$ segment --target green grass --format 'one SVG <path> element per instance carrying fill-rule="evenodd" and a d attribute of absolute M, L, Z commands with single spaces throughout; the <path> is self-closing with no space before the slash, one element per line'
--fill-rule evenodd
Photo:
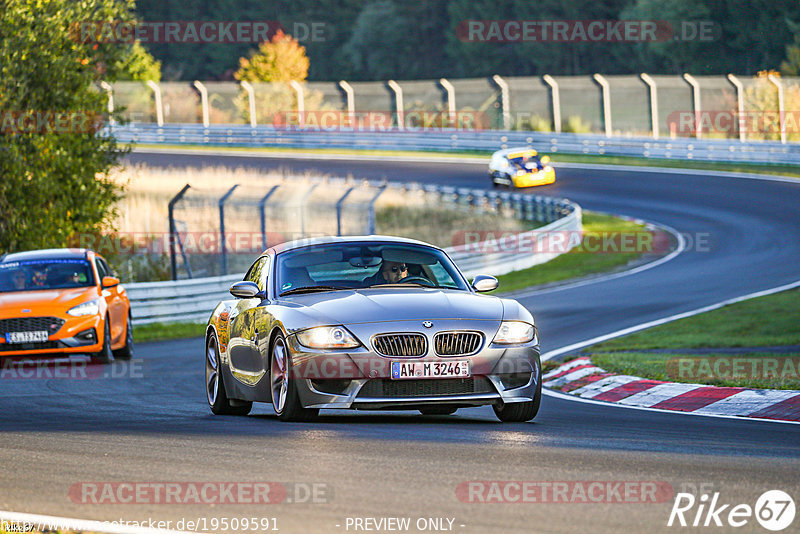
<path fill-rule="evenodd" d="M 722 308 L 655 327 L 627 336 L 610 340 L 593 346 L 586 350 L 599 351 L 611 351 L 662 348 L 756 347 L 800 344 L 800 288 L 726 306 Z"/>
<path fill-rule="evenodd" d="M 640 253 L 588 253 L 582 244 L 568 253 L 561 255 L 548 262 L 526 269 L 509 273 L 497 277 L 500 283 L 498 292 L 508 292 L 522 289 L 532 286 L 563 281 L 620 269 L 632 261 L 642 257 Z M 638 233 L 644 231 L 644 227 L 639 224 L 606 215 L 583 211 L 583 227 L 586 232 L 608 233 L 612 232 L 629 233 Z"/>
<path fill-rule="evenodd" d="M 738 354 L 711 353 L 707 354 L 657 353 L 638 352 L 647 349 L 678 349 L 740 347 L 764 347 L 800 344 L 800 290 L 796 289 L 727 306 L 720 309 L 684 319 L 595 345 L 584 350 L 597 365 L 608 371 L 654 379 L 725 386 L 783 389 L 800 389 L 799 369 L 800 353 L 743 352 Z M 723 366 L 712 372 L 715 358 L 724 358 Z M 776 373 L 763 373 L 764 364 L 775 366 Z M 732 366 L 737 360 L 743 366 L 736 377 Z M 686 365 L 681 373 L 680 362 Z M 756 364 L 756 373 L 751 369 Z"/>
<path fill-rule="evenodd" d="M 725 163 L 707 162 L 683 159 L 664 159 L 632 157 L 559 153 L 549 153 L 556 168 L 559 162 L 575 163 L 642 166 L 706 170 L 715 171 L 767 174 L 800 178 L 800 171 L 796 165 Z M 490 154 L 485 151 L 466 151 L 452 152 L 418 151 L 365 150 L 351 149 L 316 149 L 281 147 L 221 147 L 201 145 L 156 145 L 138 144 L 143 148 L 167 148 L 211 150 L 224 150 L 232 152 L 245 152 L 283 153 L 290 152 L 300 154 L 323 154 L 393 156 L 408 156 L 421 158 L 462 157 L 477 157 L 486 158 L 487 166 Z"/>
<path fill-rule="evenodd" d="M 134 339 L 136 343 L 200 337 L 204 337 L 206 323 L 153 323 L 142 325 L 134 325 Z"/>

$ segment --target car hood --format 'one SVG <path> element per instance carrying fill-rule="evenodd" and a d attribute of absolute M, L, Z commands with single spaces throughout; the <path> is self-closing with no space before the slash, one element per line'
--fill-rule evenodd
<path fill-rule="evenodd" d="M 284 297 L 283 304 L 300 308 L 317 324 L 351 324 L 388 321 L 451 319 L 498 321 L 503 317 L 503 304 L 501 299 L 492 296 L 475 294 L 466 291 L 419 288 L 385 289 L 375 288 L 355 291 L 351 290 L 307 294 Z"/>
<path fill-rule="evenodd" d="M 23 312 L 32 316 L 45 314 L 49 315 L 63 312 L 71 307 L 98 295 L 96 287 L 83 287 L 66 289 L 12 292 L 0 293 L 0 316 L 7 317 L 18 316 L 23 310 L 30 310 L 30 312 Z"/>

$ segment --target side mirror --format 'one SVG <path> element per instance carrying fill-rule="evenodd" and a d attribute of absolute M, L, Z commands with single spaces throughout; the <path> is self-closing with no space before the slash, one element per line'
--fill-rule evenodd
<path fill-rule="evenodd" d="M 477 275 L 472 282 L 472 287 L 478 292 L 486 292 L 495 290 L 499 286 L 499 282 L 495 277 L 487 275 Z"/>
<path fill-rule="evenodd" d="M 545 155 L 540 158 L 540 161 L 542 164 L 546 164 L 550 163 L 551 160 L 549 156 L 547 155 Z"/>
<path fill-rule="evenodd" d="M 104 276 L 101 281 L 101 286 L 103 289 L 115 287 L 121 283 L 119 279 L 115 277 L 109 276 Z"/>
<path fill-rule="evenodd" d="M 246 299 L 259 297 L 264 295 L 260 293 L 257 284 L 251 281 L 241 281 L 235 283 L 230 287 L 229 291 L 234 297 Z"/>

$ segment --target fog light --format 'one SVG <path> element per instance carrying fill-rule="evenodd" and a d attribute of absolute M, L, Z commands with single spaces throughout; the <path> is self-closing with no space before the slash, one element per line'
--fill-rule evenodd
<path fill-rule="evenodd" d="M 528 372 L 518 373 L 502 374 L 498 375 L 503 385 L 506 390 L 522 387 L 527 385 L 530 381 L 532 373 Z"/>
<path fill-rule="evenodd" d="M 82 343 L 87 345 L 96 343 L 97 339 L 97 335 L 94 327 L 89 329 L 81 332 L 75 335 L 74 338 Z"/>

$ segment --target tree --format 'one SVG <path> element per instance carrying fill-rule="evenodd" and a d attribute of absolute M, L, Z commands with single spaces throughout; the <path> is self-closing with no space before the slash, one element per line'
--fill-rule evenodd
<path fill-rule="evenodd" d="M 785 76 L 793 77 L 800 76 L 800 24 L 789 22 L 789 24 L 795 35 L 794 42 L 791 44 L 786 46 L 786 59 L 780 63 L 781 73 Z"/>
<path fill-rule="evenodd" d="M 235 74 L 236 80 L 254 82 L 280 82 L 303 81 L 307 78 L 309 66 L 309 60 L 305 52 L 305 48 L 289 35 L 279 29 L 271 40 L 263 42 L 259 47 L 258 52 L 252 53 L 249 59 L 245 58 L 240 58 L 240 68 Z"/>
<path fill-rule="evenodd" d="M 5 0 L 0 15 L 0 178 L 0 250 L 4 252 L 45 247 L 64 247 L 84 233 L 95 233 L 109 227 L 115 204 L 122 190 L 107 175 L 124 151 L 112 138 L 97 130 L 107 106 L 107 96 L 95 86 L 101 80 L 113 81 L 126 73 L 131 47 L 108 42 L 83 42 L 70 31 L 70 25 L 86 21 L 131 21 L 133 3 L 125 0 L 50 0 Z"/>

